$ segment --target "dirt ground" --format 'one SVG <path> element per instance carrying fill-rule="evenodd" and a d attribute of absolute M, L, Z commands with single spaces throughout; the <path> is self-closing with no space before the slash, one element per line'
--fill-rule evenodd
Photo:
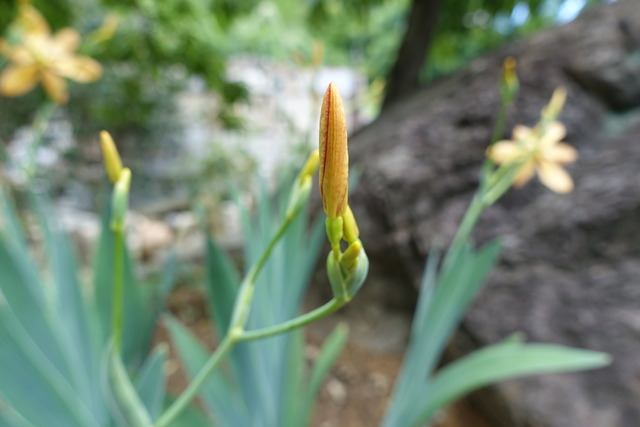
<path fill-rule="evenodd" d="M 401 361 L 402 351 L 396 347 L 403 345 L 408 331 L 409 315 L 405 315 L 406 319 L 399 320 L 397 313 L 381 313 L 370 305 L 364 304 L 359 307 L 342 311 L 307 328 L 307 353 L 312 359 L 329 332 L 338 321 L 346 321 L 350 328 L 351 338 L 336 365 L 328 376 L 317 400 L 311 426 L 316 427 L 369 427 L 378 425 L 384 413 Z M 207 318 L 203 292 L 193 287 L 181 287 L 173 292 L 169 300 L 169 310 L 179 318 L 211 348 L 215 348 L 215 341 L 211 323 Z M 464 401 L 453 405 L 441 414 L 434 427 L 489 427 Z M 168 368 L 169 393 L 176 394 L 186 386 L 186 377 L 172 348 Z M 165 341 L 170 344 L 166 331 L 160 326 L 156 334 L 156 342 Z M 306 304 L 312 305 L 323 293 L 312 293 Z M 376 330 L 375 335 L 371 335 L 371 330 Z M 381 324 L 388 328 L 381 328 Z"/>

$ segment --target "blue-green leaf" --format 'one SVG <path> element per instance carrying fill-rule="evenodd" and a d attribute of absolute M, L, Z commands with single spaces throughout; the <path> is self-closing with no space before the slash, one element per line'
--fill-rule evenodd
<path fill-rule="evenodd" d="M 431 393 L 424 397 L 423 408 L 419 416 L 414 419 L 411 425 L 415 426 L 423 424 L 433 417 L 437 410 L 470 392 L 479 388 L 502 380 L 530 375 L 554 372 L 573 371 L 603 367 L 610 363 L 610 357 L 604 353 L 578 349 L 549 344 L 525 344 L 511 340 L 502 343 L 478 350 L 465 357 L 446 366 L 435 376 L 430 387 Z"/>

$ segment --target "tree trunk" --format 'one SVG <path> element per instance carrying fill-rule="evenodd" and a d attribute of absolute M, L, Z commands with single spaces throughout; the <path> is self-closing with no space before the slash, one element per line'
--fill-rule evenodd
<path fill-rule="evenodd" d="M 441 0 L 413 0 L 409 14 L 407 26 L 396 61 L 388 78 L 386 95 L 382 105 L 383 110 L 397 101 L 415 92 L 420 86 L 419 79 L 435 29 L 440 8 Z"/>

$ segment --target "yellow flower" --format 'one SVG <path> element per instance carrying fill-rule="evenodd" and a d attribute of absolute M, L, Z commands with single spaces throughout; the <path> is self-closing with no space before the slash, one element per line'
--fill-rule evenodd
<path fill-rule="evenodd" d="M 330 219 L 334 219 L 343 215 L 348 205 L 348 155 L 346 121 L 343 105 L 336 85 L 332 82 L 328 87 L 324 96 L 321 109 L 319 140 L 320 168 L 319 173 L 319 186 L 325 212 Z"/>
<path fill-rule="evenodd" d="M 12 46 L 0 39 L 0 53 L 4 54 L 11 62 L 0 75 L 0 94 L 10 97 L 20 96 L 28 92 L 41 82 L 47 94 L 57 103 L 65 103 L 68 99 L 65 77 L 81 83 L 93 82 L 102 76 L 102 69 L 98 62 L 88 57 L 76 56 L 75 52 L 80 44 L 80 36 L 78 32 L 70 28 L 65 28 L 52 35 L 48 24 L 35 8 L 28 4 L 21 4 L 18 25 L 24 30 L 22 45 Z"/>
<path fill-rule="evenodd" d="M 568 144 L 560 142 L 566 134 L 566 130 L 563 124 L 558 121 L 553 121 L 543 128 L 539 126 L 532 128 L 519 125 L 514 128 L 512 140 L 498 141 L 487 150 L 487 157 L 497 164 L 520 164 L 519 168 L 514 181 L 514 187 L 520 187 L 531 179 L 536 171 L 541 182 L 553 191 L 560 193 L 570 193 L 573 189 L 573 182 L 570 176 L 561 166 L 577 161 L 578 154 L 576 150 Z"/>

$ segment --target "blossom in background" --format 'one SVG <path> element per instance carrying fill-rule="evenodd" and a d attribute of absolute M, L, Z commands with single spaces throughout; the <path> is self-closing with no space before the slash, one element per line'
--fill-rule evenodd
<path fill-rule="evenodd" d="M 348 206 L 348 155 L 346 121 L 342 101 L 336 85 L 333 81 L 328 87 L 322 102 L 319 133 L 319 152 L 320 158 L 319 181 L 320 191 L 325 212 L 331 220 L 342 216 Z"/>
<path fill-rule="evenodd" d="M 487 150 L 487 157 L 497 164 L 520 165 L 514 180 L 514 186 L 519 187 L 523 185 L 532 178 L 535 172 L 543 184 L 553 191 L 564 194 L 573 191 L 573 181 L 570 175 L 564 170 L 562 166 L 576 161 L 578 156 L 577 151 L 569 145 L 560 141 L 566 136 L 566 130 L 563 124 L 558 121 L 553 121 L 543 126 L 539 125 L 533 128 L 529 128 L 521 125 L 515 127 L 512 136 L 513 140 L 498 141 Z"/>
<path fill-rule="evenodd" d="M 58 103 L 65 103 L 68 99 L 65 77 L 80 83 L 90 83 L 100 78 L 102 74 L 102 68 L 98 62 L 88 57 L 75 55 L 80 43 L 80 34 L 72 28 L 63 29 L 52 35 L 48 24 L 39 12 L 29 4 L 21 4 L 17 24 L 23 33 L 21 43 L 16 46 L 12 46 L 0 38 L 0 54 L 7 57 L 10 63 L 0 74 L 0 94 L 10 97 L 15 97 L 23 95 L 30 91 L 40 82 L 51 99 Z"/>

